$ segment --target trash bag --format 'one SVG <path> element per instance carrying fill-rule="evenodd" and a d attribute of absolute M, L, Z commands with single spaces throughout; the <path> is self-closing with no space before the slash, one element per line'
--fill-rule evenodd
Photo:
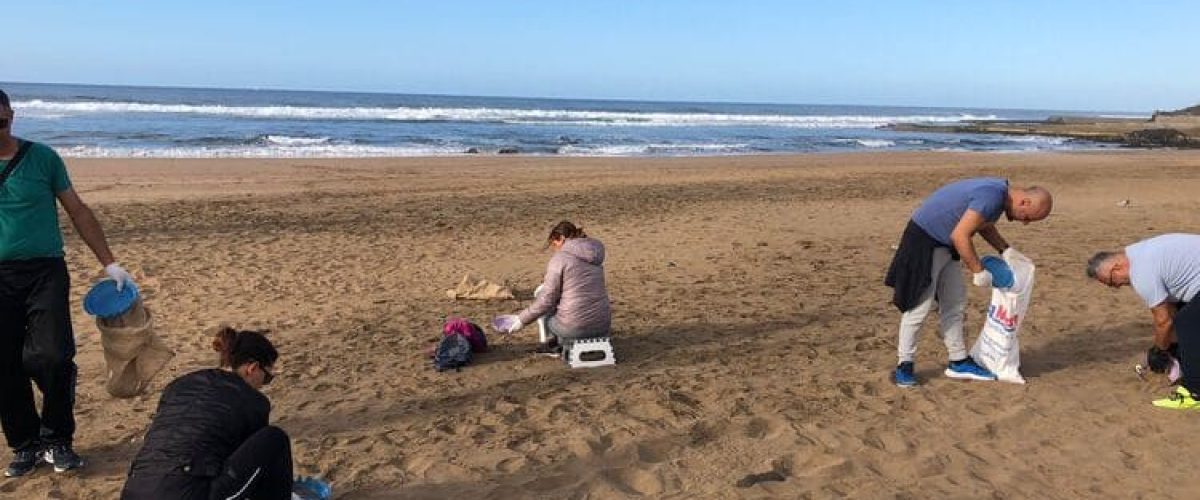
<path fill-rule="evenodd" d="M 1022 325 L 1027 319 L 1027 313 L 1034 284 L 1035 267 L 1031 259 L 1013 250 L 1005 261 L 1011 269 L 1013 277 L 1013 285 L 1006 288 L 993 288 L 992 295 L 982 330 L 970 353 L 977 362 L 991 371 L 1002 381 L 1024 384 L 1025 380 L 1019 372 L 1020 360 L 1018 335 Z"/>

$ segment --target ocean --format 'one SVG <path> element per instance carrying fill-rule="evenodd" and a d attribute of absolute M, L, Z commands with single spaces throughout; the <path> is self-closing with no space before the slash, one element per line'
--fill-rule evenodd
<path fill-rule="evenodd" d="M 1050 137 L 899 132 L 886 128 L 889 124 L 908 122 L 947 124 L 976 119 L 1019 120 L 1044 119 L 1053 115 L 1110 116 L 1114 113 L 1072 111 L 835 105 L 752 104 L 485 97 L 277 90 L 174 88 L 15 83 L 0 83 L 9 94 L 15 111 L 14 134 L 51 145 L 67 157 L 315 157 L 436 156 L 509 153 L 570 156 L 696 156 L 855 151 L 928 150 L 993 151 L 1034 151 L 1109 148 L 1093 142 Z"/>

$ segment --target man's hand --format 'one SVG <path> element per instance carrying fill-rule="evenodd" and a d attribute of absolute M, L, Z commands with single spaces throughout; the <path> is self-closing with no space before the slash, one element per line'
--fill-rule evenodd
<path fill-rule="evenodd" d="M 133 283 L 133 278 L 127 271 L 118 264 L 114 262 L 106 266 L 104 270 L 107 275 L 116 282 L 118 291 L 121 291 L 127 284 L 132 285 Z"/>
<path fill-rule="evenodd" d="M 982 287 L 992 287 L 992 276 L 990 272 L 985 269 L 973 274 L 972 281 L 975 286 Z"/>

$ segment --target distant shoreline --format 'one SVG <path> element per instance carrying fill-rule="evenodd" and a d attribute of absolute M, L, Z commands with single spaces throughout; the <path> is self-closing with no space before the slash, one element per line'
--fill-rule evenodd
<path fill-rule="evenodd" d="M 1068 138 L 1118 144 L 1123 146 L 1153 148 L 1157 147 L 1200 148 L 1200 116 L 1181 112 L 1156 113 L 1149 119 L 1102 117 L 1065 117 L 1055 116 L 1041 121 L 1009 120 L 969 120 L 956 124 L 937 124 L 903 123 L 892 125 L 890 129 L 902 132 L 957 133 L 1010 135 L 1036 135 Z"/>

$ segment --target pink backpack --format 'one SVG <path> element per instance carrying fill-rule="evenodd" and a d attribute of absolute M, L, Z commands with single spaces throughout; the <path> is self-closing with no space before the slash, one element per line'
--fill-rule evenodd
<path fill-rule="evenodd" d="M 473 352 L 485 352 L 488 350 L 487 339 L 481 327 L 462 318 L 455 317 L 447 320 L 443 328 L 443 335 L 446 336 L 457 334 L 464 336 L 470 344 Z"/>

